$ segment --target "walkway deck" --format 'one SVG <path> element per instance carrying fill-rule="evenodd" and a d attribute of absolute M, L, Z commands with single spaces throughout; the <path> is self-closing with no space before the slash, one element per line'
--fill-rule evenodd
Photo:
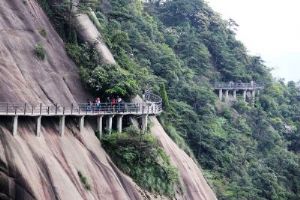
<path fill-rule="evenodd" d="M 222 101 L 223 99 L 223 91 L 225 91 L 225 102 L 228 102 L 229 100 L 229 92 L 232 92 L 234 101 L 238 100 L 237 99 L 237 92 L 242 91 L 243 93 L 243 99 L 246 103 L 247 95 L 247 93 L 251 92 L 251 101 L 253 104 L 254 106 L 256 95 L 256 91 L 259 95 L 260 90 L 264 89 L 264 85 L 262 84 L 257 84 L 256 82 L 252 81 L 249 83 L 235 83 L 231 81 L 232 82 L 226 83 L 215 83 L 214 85 L 214 89 L 219 91 L 219 100 Z"/>
<path fill-rule="evenodd" d="M 160 97 L 149 92 L 144 95 L 144 102 L 140 103 L 127 103 L 123 102 L 113 105 L 111 103 L 91 104 L 86 103 L 67 106 L 57 105 L 48 105 L 38 104 L 34 105 L 26 103 L 21 104 L 7 103 L 0 103 L 0 116 L 8 117 L 12 117 L 12 132 L 14 136 L 17 135 L 18 127 L 18 118 L 22 116 L 36 118 L 36 135 L 41 136 L 42 117 L 55 117 L 59 118 L 59 132 L 62 137 L 64 135 L 65 125 L 65 118 L 70 116 L 79 118 L 79 125 L 80 133 L 84 128 L 84 120 L 86 116 L 94 116 L 97 120 L 97 130 L 102 137 L 103 129 L 103 117 L 106 117 L 106 126 L 105 130 L 109 133 L 112 133 L 113 121 L 114 116 L 117 120 L 117 126 L 118 132 L 122 132 L 122 120 L 125 115 L 141 116 L 141 128 L 144 133 L 147 129 L 148 119 L 148 115 L 159 115 L 162 111 L 162 101 Z"/>
<path fill-rule="evenodd" d="M 42 105 L 44 104 L 36 105 L 32 105 L 26 103 L 22 104 L 0 103 L 0 116 L 17 116 L 15 115 L 22 116 L 86 116 L 109 115 L 141 115 L 145 114 L 152 115 L 157 115 L 162 112 L 162 108 L 161 103 L 156 103 L 150 102 L 148 103 L 130 103 L 118 104 L 114 106 L 110 104 L 106 103 L 102 103 L 96 107 L 96 105 L 82 104 L 66 106 L 54 105 Z"/>
<path fill-rule="evenodd" d="M 159 115 L 162 111 L 162 103 L 161 99 L 157 96 L 152 94 L 146 94 L 145 97 L 146 102 L 142 103 L 120 103 L 113 106 L 111 103 L 102 103 L 98 105 L 94 104 L 91 105 L 86 103 L 66 106 L 62 105 L 51 105 L 37 104 L 33 105 L 28 103 L 19 104 L 9 103 L 0 103 L 0 116 L 63 116 L 87 116 L 110 115 L 145 115 L 143 114 L 152 115 Z"/>
<path fill-rule="evenodd" d="M 214 89 L 217 90 L 221 90 L 219 89 L 226 90 L 259 90 L 264 89 L 264 85 L 263 84 L 259 84 L 254 82 L 248 83 L 238 83 L 231 82 L 227 83 L 215 83 L 214 85 Z"/>

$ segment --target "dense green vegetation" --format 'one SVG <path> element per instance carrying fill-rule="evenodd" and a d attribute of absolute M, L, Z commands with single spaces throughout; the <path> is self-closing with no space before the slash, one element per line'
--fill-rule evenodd
<path fill-rule="evenodd" d="M 164 3 L 154 0 L 150 3 L 143 5 L 140 0 L 110 0 L 96 6 L 97 28 L 101 31 L 106 42 L 112 51 L 118 63 L 117 66 L 104 66 L 95 59 L 93 48 L 81 43 L 72 29 L 54 18 L 54 22 L 60 22 L 57 26 L 59 31 L 67 43 L 72 43 L 66 47 L 70 55 L 81 68 L 81 72 L 84 83 L 94 92 L 100 91 L 109 94 L 117 94 L 131 96 L 142 91 L 146 84 L 150 84 L 155 92 L 162 94 L 166 112 L 159 118 L 163 125 L 172 138 L 187 152 L 195 157 L 203 167 L 206 177 L 212 185 L 217 194 L 219 199 L 234 199 L 238 200 L 249 199 L 261 200 L 268 199 L 300 199 L 300 142 L 299 123 L 300 103 L 297 97 L 299 89 L 293 81 L 285 85 L 282 81 L 273 80 L 269 71 L 260 57 L 254 56 L 249 56 L 243 44 L 235 39 L 235 30 L 237 26 L 234 21 L 224 21 L 201 0 L 171 0 Z M 215 81 L 240 81 L 249 81 L 253 80 L 265 83 L 266 87 L 253 107 L 242 102 L 237 102 L 231 107 L 218 101 L 210 85 Z M 111 152 L 119 166 L 126 162 L 126 158 L 118 157 Z M 113 141 L 119 140 L 113 140 L 110 145 L 117 145 Z M 115 77 L 107 80 L 108 76 Z"/>
<path fill-rule="evenodd" d="M 125 97 L 130 97 L 136 95 L 138 87 L 133 75 L 119 66 L 117 65 L 111 65 L 101 64 L 99 56 L 96 51 L 91 46 L 85 45 L 67 44 L 66 48 L 69 55 L 76 63 L 80 68 L 80 74 L 84 83 L 92 92 L 96 93 L 100 93 L 102 97 L 108 95 L 119 95 Z"/>
<path fill-rule="evenodd" d="M 177 169 L 170 164 L 169 158 L 158 144 L 157 140 L 151 134 L 145 134 L 141 135 L 139 130 L 129 126 L 122 134 L 115 133 L 111 135 L 105 135 L 102 141 L 103 146 L 110 155 L 115 164 L 124 172 L 132 177 L 135 181 L 138 184 L 149 191 L 158 193 L 162 195 L 173 196 L 175 195 L 175 190 L 179 183 L 179 179 Z"/>

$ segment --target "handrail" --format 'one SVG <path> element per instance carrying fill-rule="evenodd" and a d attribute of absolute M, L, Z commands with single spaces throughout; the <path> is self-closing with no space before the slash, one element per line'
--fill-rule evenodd
<path fill-rule="evenodd" d="M 110 103 L 102 103 L 98 104 L 94 103 L 86 103 L 72 104 L 67 106 L 61 105 L 52 105 L 36 104 L 22 103 L 24 104 L 16 103 L 10 103 L 0 102 L 0 116 L 10 115 L 37 116 L 41 115 L 43 116 L 47 116 L 74 115 L 72 116 L 90 115 L 123 114 L 135 114 L 137 115 L 142 114 L 157 115 L 162 112 L 162 102 L 160 97 L 150 93 L 148 93 L 144 95 L 145 97 L 145 102 L 139 103 L 128 103 L 122 102 L 114 104 Z"/>
<path fill-rule="evenodd" d="M 248 83 L 238 83 L 230 82 L 228 83 L 215 83 L 214 85 L 214 89 L 243 89 L 243 90 L 246 89 L 252 89 L 250 90 L 257 89 L 264 89 L 264 86 L 265 85 L 254 82 Z"/>
<path fill-rule="evenodd" d="M 149 102 L 162 103 L 162 99 L 161 97 L 150 92 L 146 92 L 144 95 L 144 100 Z"/>

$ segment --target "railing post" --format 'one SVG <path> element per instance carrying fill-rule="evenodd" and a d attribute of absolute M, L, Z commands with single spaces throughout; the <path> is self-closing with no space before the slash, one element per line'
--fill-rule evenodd
<path fill-rule="evenodd" d="M 72 102 L 71 107 L 71 116 L 73 113 L 73 108 L 74 106 Z"/>
<path fill-rule="evenodd" d="M 17 113 L 17 106 L 15 106 L 15 116 Z"/>
<path fill-rule="evenodd" d="M 25 103 L 24 108 L 24 115 L 26 115 L 27 105 L 27 103 Z"/>
<path fill-rule="evenodd" d="M 47 109 L 48 115 L 50 114 L 50 109 L 49 105 Z"/>
<path fill-rule="evenodd" d="M 9 109 L 9 104 L 7 102 L 7 108 L 6 111 L 8 115 Z"/>
<path fill-rule="evenodd" d="M 32 106 L 32 116 L 34 112 L 34 106 Z"/>
<path fill-rule="evenodd" d="M 55 104 L 55 113 L 57 116 L 58 110 L 58 104 Z"/>
<path fill-rule="evenodd" d="M 65 115 L 65 107 L 63 107 L 63 115 Z"/>

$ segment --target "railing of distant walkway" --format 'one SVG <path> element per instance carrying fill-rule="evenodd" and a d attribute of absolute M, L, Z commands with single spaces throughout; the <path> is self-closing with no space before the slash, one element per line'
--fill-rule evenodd
<path fill-rule="evenodd" d="M 25 103 L 21 104 L 9 103 L 0 103 L 0 116 L 16 116 L 14 115 L 23 116 L 54 116 L 69 115 L 76 116 L 110 115 L 114 114 L 133 115 L 140 115 L 144 114 L 155 115 L 162 113 L 162 101 L 160 97 L 151 93 L 145 93 L 144 98 L 145 102 L 141 103 L 118 103 L 114 105 L 110 103 L 90 104 L 86 103 L 78 104 L 73 104 L 68 106 L 58 105 L 31 104 Z"/>
<path fill-rule="evenodd" d="M 232 90 L 257 90 L 264 89 L 264 85 L 263 84 L 255 83 L 256 82 L 248 83 L 238 83 L 230 82 L 228 83 L 215 83 L 214 86 L 215 89 Z"/>

